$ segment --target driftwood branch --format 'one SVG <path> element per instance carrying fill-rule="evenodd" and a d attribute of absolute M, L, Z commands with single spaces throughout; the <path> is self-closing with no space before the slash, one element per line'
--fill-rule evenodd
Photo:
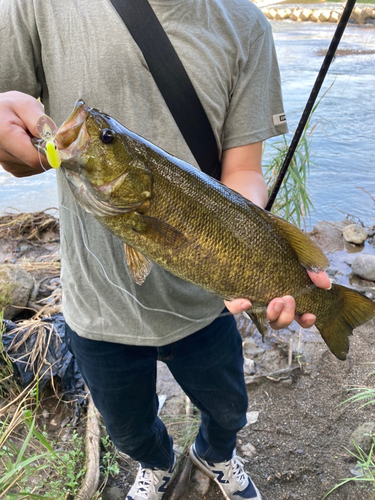
<path fill-rule="evenodd" d="M 267 379 L 276 382 L 287 379 L 291 372 L 302 368 L 298 365 L 295 366 L 291 366 L 287 368 L 283 369 L 267 374 L 263 374 L 251 376 L 246 376 L 245 381 L 247 385 L 260 382 L 263 379 Z"/>
<path fill-rule="evenodd" d="M 94 497 L 99 485 L 99 478 L 100 472 L 99 468 L 100 458 L 100 438 L 99 413 L 94 404 L 90 394 L 89 399 L 87 414 L 86 436 L 85 440 L 86 460 L 86 472 L 85 477 L 80 489 L 76 495 L 75 500 L 90 500 Z"/>
<path fill-rule="evenodd" d="M 183 469 L 178 479 L 174 485 L 172 492 L 169 497 L 169 500 L 178 500 L 183 498 L 188 487 L 188 483 L 191 475 L 192 465 L 191 461 L 188 458 L 183 465 Z"/>

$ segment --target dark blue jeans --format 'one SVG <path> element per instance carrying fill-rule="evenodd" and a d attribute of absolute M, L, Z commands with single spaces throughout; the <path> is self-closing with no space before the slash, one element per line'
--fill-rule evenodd
<path fill-rule="evenodd" d="M 203 329 L 177 342 L 161 347 L 143 347 L 90 340 L 80 337 L 67 326 L 66 331 L 67 343 L 75 357 L 83 377 L 91 393 L 94 402 L 102 416 L 109 435 L 117 448 L 148 468 L 169 469 L 173 459 L 173 442 L 161 420 L 157 417 L 158 401 L 156 393 L 156 361 L 160 360 L 166 363 L 177 382 L 201 412 L 201 424 L 196 440 L 197 453 L 206 460 L 217 462 L 230 460 L 236 441 L 236 434 L 246 424 L 247 394 L 243 371 L 242 341 L 233 316 L 229 314 L 220 317 Z"/>

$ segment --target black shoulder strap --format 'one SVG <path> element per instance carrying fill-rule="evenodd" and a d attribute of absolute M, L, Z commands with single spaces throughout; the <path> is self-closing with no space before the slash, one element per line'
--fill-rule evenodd
<path fill-rule="evenodd" d="M 212 128 L 202 105 L 190 80 L 172 44 L 147 0 L 110 0 L 124 22 L 132 36 L 142 52 L 151 73 L 176 123 L 202 171 L 217 179 L 220 179 L 220 166 L 216 141 Z"/>

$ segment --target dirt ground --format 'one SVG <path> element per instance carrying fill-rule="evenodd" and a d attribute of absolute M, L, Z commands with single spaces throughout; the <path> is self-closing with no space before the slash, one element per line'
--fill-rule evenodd
<path fill-rule="evenodd" d="M 345 449 L 350 447 L 352 433 L 359 425 L 375 419 L 373 405 L 359 410 L 359 404 L 340 405 L 352 394 L 348 390 L 350 386 L 374 386 L 375 376 L 370 374 L 374 366 L 364 364 L 375 360 L 375 321 L 356 331 L 351 340 L 350 354 L 345 362 L 338 361 L 328 350 L 318 334 L 303 332 L 300 339 L 299 332 L 283 332 L 268 340 L 265 351 L 254 357 L 259 378 L 248 377 L 249 412 L 259 412 L 258 420 L 244 428 L 238 435 L 238 455 L 245 457 L 250 445 L 251 458 L 247 457 L 246 468 L 261 492 L 263 500 L 290 500 L 299 499 L 320 500 L 342 479 L 352 477 L 351 471 L 356 467 L 356 459 Z M 351 500 L 375 500 L 375 491 L 352 482 L 332 492 L 328 499 Z M 125 498 L 125 493 L 132 483 L 137 467 L 129 461 L 122 476 L 113 481 L 102 499 Z M 186 500 L 217 500 L 224 497 L 213 482 L 204 496 L 196 491 L 196 477 L 191 470 L 186 489 L 179 498 Z M 170 383 L 171 404 L 175 411 L 184 412 L 183 397 L 169 376 L 165 368 L 160 367 L 159 395 L 169 391 L 165 388 Z M 291 368 L 298 366 L 295 370 L 267 378 L 260 375 L 280 369 L 287 368 L 291 341 L 294 348 L 298 345 L 301 367 L 294 358 Z M 253 337 L 261 352 L 265 347 L 256 333 Z M 172 500 L 176 498 L 173 484 L 165 499 Z M 162 414 L 171 414 L 167 399 Z M 122 489 L 112 489 L 115 483 Z M 119 496 L 112 496 L 115 490 Z M 245 331 L 244 340 L 248 338 Z"/>

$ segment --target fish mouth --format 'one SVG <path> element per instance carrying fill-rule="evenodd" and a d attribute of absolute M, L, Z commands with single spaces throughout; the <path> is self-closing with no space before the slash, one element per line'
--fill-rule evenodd
<path fill-rule="evenodd" d="M 87 121 L 92 114 L 96 111 L 88 107 L 82 99 L 78 99 L 75 104 L 73 111 L 59 128 L 56 133 L 53 140 L 58 151 L 62 162 L 61 169 L 70 186 L 74 196 L 79 204 L 88 212 L 97 217 L 114 216 L 132 211 L 137 208 L 140 204 L 131 204 L 125 207 L 113 205 L 109 200 L 111 192 L 118 185 L 122 183 L 128 174 L 125 172 L 109 182 L 100 186 L 93 185 L 87 175 L 85 167 L 85 153 L 92 143 L 92 139 L 87 128 Z M 36 148 L 45 154 L 46 141 L 43 139 L 33 138 L 32 142 Z"/>
<path fill-rule="evenodd" d="M 63 161 L 67 161 L 73 159 L 78 153 L 83 152 L 88 146 L 90 142 L 90 136 L 87 130 L 86 123 L 89 113 L 89 109 L 81 98 L 75 102 L 73 111 L 60 127 L 53 138 L 54 143 L 59 152 L 60 159 Z M 35 148 L 39 150 L 42 154 L 46 155 L 46 139 L 44 138 L 33 137 L 31 141 Z"/>
<path fill-rule="evenodd" d="M 55 143 L 60 155 L 62 161 L 66 161 L 74 157 L 79 152 L 83 152 L 88 146 L 90 142 L 90 136 L 87 130 L 86 123 L 88 115 L 88 108 L 82 99 L 78 99 L 75 104 L 73 111 L 60 127 L 55 136 Z"/>

